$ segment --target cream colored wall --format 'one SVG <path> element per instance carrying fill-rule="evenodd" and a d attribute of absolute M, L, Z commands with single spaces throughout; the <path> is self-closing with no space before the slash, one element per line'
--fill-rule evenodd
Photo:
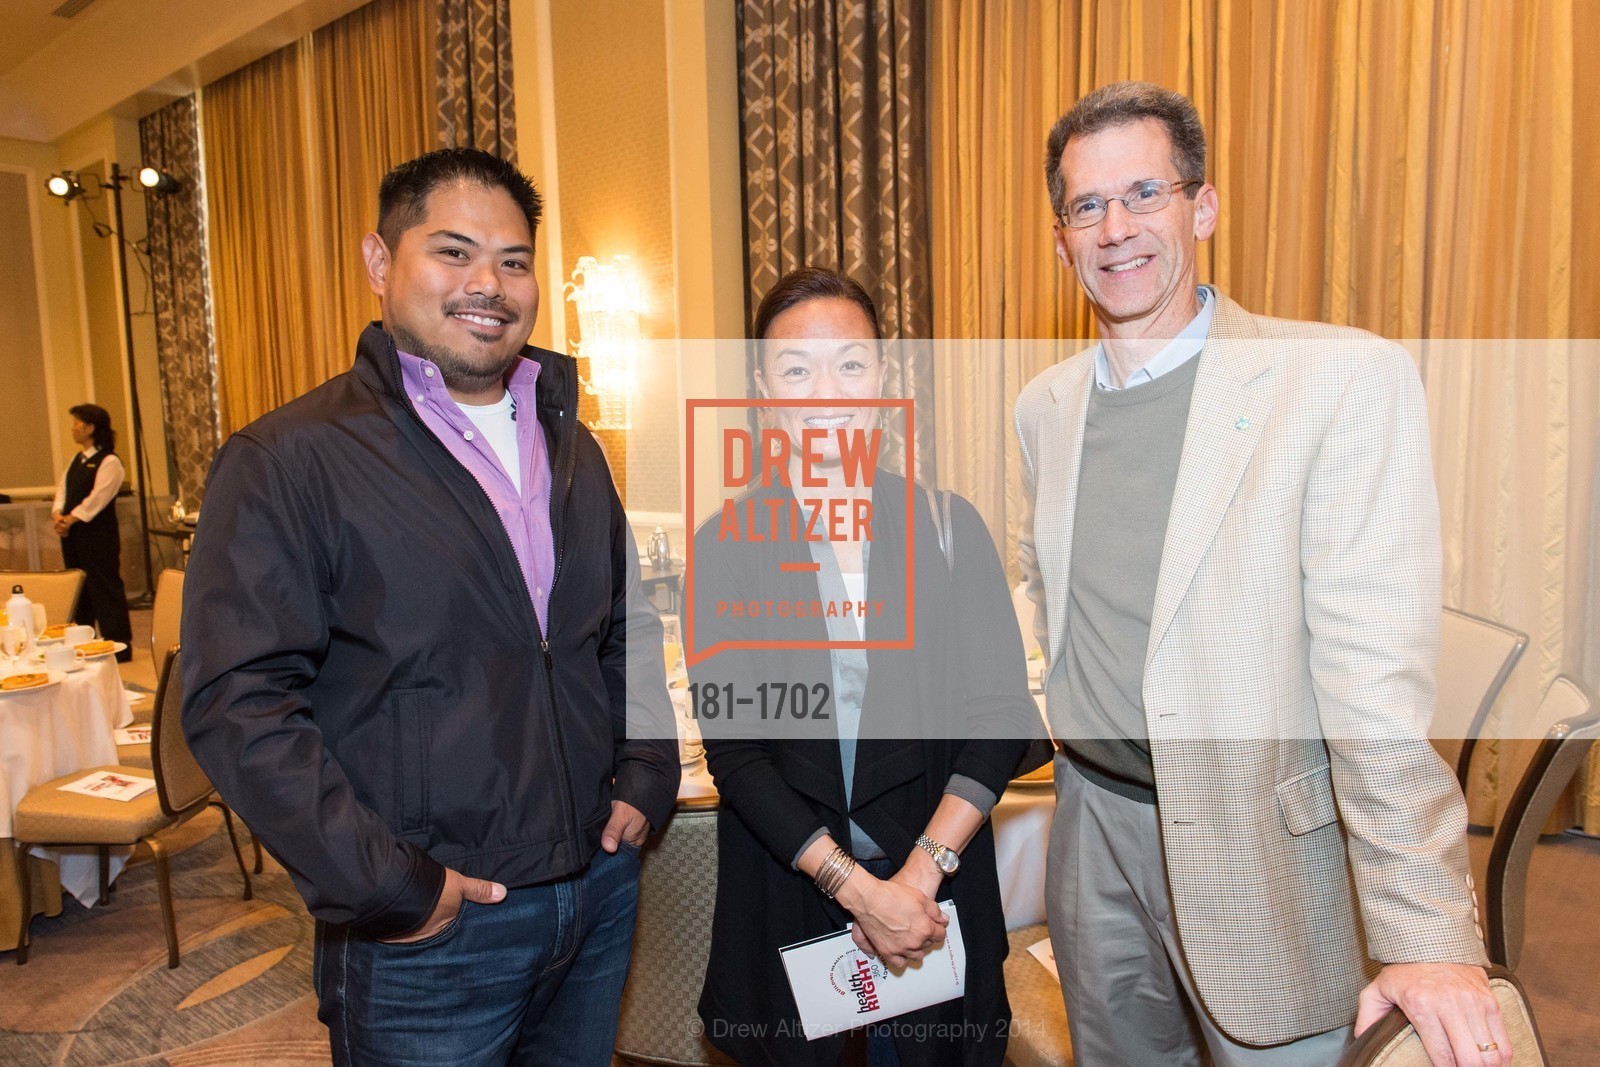
<path fill-rule="evenodd" d="M 745 396 L 745 371 L 736 345 L 699 343 L 695 340 L 743 338 L 746 323 L 740 132 L 738 110 L 737 28 L 734 5 L 710 0 L 672 0 L 667 8 L 671 148 L 678 311 L 680 335 L 678 371 L 680 399 Z M 700 449 L 696 454 L 698 471 L 693 475 L 701 486 L 723 484 L 715 450 Z M 682 525 L 693 528 L 716 506 L 716 499 L 707 499 Z M 683 455 L 684 421 L 680 413 L 678 421 L 679 452 Z M 686 529 L 674 534 L 674 545 L 681 545 Z"/>
<path fill-rule="evenodd" d="M 86 387 L 77 268 L 69 212 L 43 190 L 43 182 L 60 167 L 58 149 L 55 145 L 0 138 L 0 169 L 22 175 L 25 180 L 38 296 L 37 312 L 40 319 L 40 348 L 36 353 L 12 352 L 6 360 L 37 359 L 42 361 L 48 433 L 48 470 L 62 471 L 73 450 L 64 411 Z M 46 486 L 0 486 L 6 490 L 40 488 Z M 47 481 L 53 484 L 55 473 Z"/>
<path fill-rule="evenodd" d="M 583 5 L 520 0 L 511 9 L 520 162 L 548 197 L 538 268 L 545 303 L 533 342 L 561 347 L 577 334 L 577 319 L 562 297 L 561 288 L 580 255 L 630 254 L 650 291 L 645 336 L 664 340 L 741 336 L 744 315 L 734 8 L 718 0 L 671 0 L 659 5 Z M 679 345 L 675 367 L 646 367 L 649 389 L 637 398 L 627 475 L 629 511 L 652 523 L 681 510 L 682 397 L 742 394 L 742 369 L 720 369 L 703 346 Z M 673 528 L 675 545 L 682 545 L 682 520 Z"/>

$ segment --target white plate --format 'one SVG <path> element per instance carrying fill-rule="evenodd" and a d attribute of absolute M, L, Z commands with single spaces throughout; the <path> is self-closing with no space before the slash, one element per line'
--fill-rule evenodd
<path fill-rule="evenodd" d="M 80 661 L 86 662 L 101 658 L 118 654 L 126 650 L 129 646 L 125 643 L 119 641 L 114 643 L 114 648 L 109 651 L 86 656 L 78 652 L 78 657 Z"/>
<path fill-rule="evenodd" d="M 48 681 L 36 686 L 24 689 L 14 690 L 0 690 L 0 697 L 32 693 L 60 684 L 66 677 L 64 673 L 52 670 L 48 675 Z M 28 671 L 24 671 L 16 673 L 35 673 Z"/>
<path fill-rule="evenodd" d="M 54 637 L 35 637 L 34 645 L 50 645 L 60 643 L 65 640 L 65 636 L 58 636 Z"/>

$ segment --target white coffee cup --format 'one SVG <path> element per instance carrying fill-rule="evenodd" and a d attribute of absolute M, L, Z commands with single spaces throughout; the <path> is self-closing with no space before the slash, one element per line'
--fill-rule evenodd
<path fill-rule="evenodd" d="M 76 657 L 74 649 L 65 642 L 57 642 L 44 647 L 44 661 L 47 671 L 68 671 L 75 665 Z"/>
<path fill-rule="evenodd" d="M 68 648 L 72 648 L 95 639 L 95 632 L 93 626 L 83 625 L 68 626 L 64 636 L 64 645 Z"/>

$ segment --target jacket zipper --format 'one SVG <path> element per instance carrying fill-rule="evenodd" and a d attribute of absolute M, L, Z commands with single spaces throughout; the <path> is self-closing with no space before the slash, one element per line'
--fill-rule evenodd
<path fill-rule="evenodd" d="M 572 790 L 568 760 L 553 674 L 553 659 L 548 639 L 541 626 L 524 576 L 522 586 L 533 626 L 543 657 L 558 757 L 556 771 L 561 790 L 565 817 L 575 849 L 580 836 Z M 557 438 L 557 444 L 565 443 L 563 463 L 566 473 L 562 500 L 569 496 L 575 475 L 575 461 L 573 443 L 566 439 L 570 436 L 568 418 L 576 420 L 576 405 L 572 402 L 557 412 L 562 422 L 562 432 Z M 402 388 L 400 400 L 410 417 L 445 454 L 473 480 L 493 510 L 492 499 L 480 478 L 457 459 L 427 426 L 406 397 Z M 551 530 L 557 539 L 555 564 L 547 601 L 552 597 L 561 572 L 566 540 L 566 518 L 564 513 L 560 531 Z M 398 373 L 398 357 L 391 338 L 389 348 Z M 537 422 L 537 402 L 534 415 Z"/>
<path fill-rule="evenodd" d="M 548 638 L 540 626 L 535 610 L 533 619 L 535 631 L 539 636 L 546 669 L 546 676 L 558 753 L 557 773 L 562 784 L 568 824 L 571 831 L 571 839 L 576 847 L 580 837 L 571 785 L 569 766 L 554 682 L 553 661 Z M 565 509 L 575 475 L 575 443 L 569 439 L 572 435 L 567 419 L 576 420 L 576 401 L 561 409 L 558 416 L 563 422 L 562 433 L 557 440 L 565 443 L 562 459 L 565 470 L 565 483 L 562 489 L 563 513 L 560 531 L 552 531 L 557 538 L 556 555 L 548 597 L 551 602 L 562 571 L 567 529 Z M 552 504 L 558 498 L 552 495 Z M 588 857 L 576 857 L 585 861 Z"/>

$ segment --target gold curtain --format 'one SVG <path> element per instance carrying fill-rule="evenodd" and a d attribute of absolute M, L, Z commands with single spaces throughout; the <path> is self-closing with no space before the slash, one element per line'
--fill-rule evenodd
<path fill-rule="evenodd" d="M 925 153 L 924 6 L 917 0 L 743 0 L 740 7 L 740 75 L 749 313 L 784 272 L 809 265 L 837 268 L 859 281 L 873 297 L 887 338 L 926 339 L 930 322 Z M 917 477 L 930 481 L 934 456 L 928 418 L 934 378 L 925 347 L 902 344 L 889 347 L 890 394 L 917 401 Z M 902 448 L 896 420 L 895 448 Z"/>
<path fill-rule="evenodd" d="M 222 423 L 227 434 L 348 367 L 357 335 L 377 313 L 359 256 L 359 238 L 376 224 L 376 185 L 389 168 L 428 149 L 433 102 L 433 40 L 430 5 L 423 0 L 379 0 L 203 89 L 203 117 Z"/>
<path fill-rule="evenodd" d="M 995 531 L 1013 548 L 1022 493 L 1008 409 L 1025 381 L 1093 335 L 1090 315 L 1074 279 L 1055 259 L 1042 167 L 1044 139 L 1053 118 L 1094 87 L 1133 77 L 1175 87 L 1195 100 L 1211 140 L 1210 176 L 1222 195 L 1221 225 L 1201 253 L 1200 272 L 1253 312 L 1357 325 L 1394 338 L 1538 338 L 1555 342 L 1418 346 L 1431 409 L 1445 536 L 1447 602 L 1526 630 L 1532 645 L 1499 707 L 1506 717 L 1526 715 L 1557 672 L 1600 681 L 1595 456 L 1600 435 L 1600 364 L 1595 345 L 1564 340 L 1600 336 L 1600 287 L 1589 273 L 1600 258 L 1600 206 L 1577 184 L 1600 164 L 1600 141 L 1578 134 L 1574 105 L 1580 88 L 1576 56 L 1600 51 L 1600 5 L 1571 0 L 1488 5 L 1467 0 L 1043 0 L 1023 6 L 998 0 L 935 0 L 929 32 L 930 166 L 935 338 L 1063 338 L 1062 346 L 958 346 L 935 367 L 939 462 L 945 483 L 972 495 Z M 1474 821 L 1491 822 L 1527 758 L 1527 744 L 1481 746 L 1470 791 Z M 1592 773 L 1581 815 L 1587 829 L 1600 832 L 1600 774 Z"/>
<path fill-rule="evenodd" d="M 473 145 L 515 160 L 509 41 L 509 0 L 377 0 L 202 90 L 212 283 L 215 298 L 219 395 L 223 433 L 231 432 L 348 367 L 359 331 L 379 313 L 359 257 L 359 241 L 376 223 L 377 187 L 389 168 L 437 146 Z"/>

